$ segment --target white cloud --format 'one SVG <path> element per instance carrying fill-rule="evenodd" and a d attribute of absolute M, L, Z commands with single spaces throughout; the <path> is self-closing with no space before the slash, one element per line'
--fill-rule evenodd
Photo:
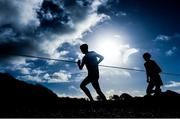
<path fill-rule="evenodd" d="M 108 98 L 113 95 L 116 95 L 114 94 L 118 95 L 120 94 L 117 94 L 116 93 L 114 89 L 111 89 L 107 91 L 106 90 L 105 94 L 107 98 Z"/>
<path fill-rule="evenodd" d="M 24 66 L 25 67 L 21 66 L 19 67 L 15 67 L 14 70 L 18 70 L 22 72 L 20 73 L 24 75 L 18 76 L 17 77 L 18 79 L 26 81 L 32 81 L 40 83 L 41 82 L 46 82 L 48 77 L 50 77 L 49 74 L 45 73 L 47 72 L 43 70 L 36 68 L 38 69 L 34 69 Z"/>
<path fill-rule="evenodd" d="M 80 88 L 76 88 L 76 87 L 72 85 L 68 87 L 69 89 L 75 91 L 80 92 Z"/>
<path fill-rule="evenodd" d="M 51 58 L 53 58 L 53 59 L 61 59 L 61 60 L 71 60 L 65 56 L 69 53 L 69 51 L 57 51 L 57 49 L 51 49 L 51 50 L 49 50 L 49 54 Z M 58 62 L 54 60 L 47 60 L 48 65 L 53 65 Z M 49 45 L 50 47 L 51 45 Z M 54 51 L 53 50 L 54 50 Z M 53 51 L 53 52 L 52 52 Z M 51 54 L 51 55 L 50 54 Z"/>
<path fill-rule="evenodd" d="M 62 94 L 56 93 L 58 96 L 59 97 L 72 97 L 73 99 L 73 96 L 71 96 L 65 93 L 60 93 Z"/>
<path fill-rule="evenodd" d="M 106 68 L 101 68 L 100 71 L 101 78 L 102 77 L 108 80 L 118 78 L 120 77 L 129 78 L 127 79 L 131 78 L 131 74 L 127 71 L 126 70 L 122 70 L 118 69 L 119 70 L 116 69 Z"/>
<path fill-rule="evenodd" d="M 26 58 L 18 57 L 14 58 L 13 59 L 10 63 L 15 67 L 21 66 L 24 65 L 22 66 L 29 64 L 26 62 Z"/>
<path fill-rule="evenodd" d="M 41 78 L 37 75 L 33 76 L 35 75 L 29 75 L 31 74 L 23 76 L 18 76 L 15 78 L 26 81 L 31 81 L 38 82 L 38 83 L 42 82 Z"/>
<path fill-rule="evenodd" d="M 85 97 L 81 94 L 75 96 L 70 94 L 62 93 L 61 94 L 57 92 L 55 93 L 59 96 L 57 97 L 63 97 L 76 98 L 83 98 Z"/>
<path fill-rule="evenodd" d="M 42 76 L 44 77 L 40 79 L 42 79 L 46 81 L 47 81 L 51 80 L 50 75 L 51 74 L 47 73 L 46 74 Z"/>
<path fill-rule="evenodd" d="M 32 69 L 25 67 L 21 67 L 23 68 L 19 68 L 20 72 L 23 74 L 30 74 L 30 70 Z"/>
<path fill-rule="evenodd" d="M 32 35 L 34 29 L 38 27 L 40 23 L 39 19 L 37 17 L 36 10 L 40 8 L 40 4 L 41 4 L 43 0 L 0 0 L 0 24 L 2 32 L 0 35 L 0 40 L 1 38 L 0 44 L 9 50 L 9 52 L 19 53 L 26 52 L 30 52 L 34 50 L 31 46 L 32 46 L 33 42 L 32 43 L 33 37 L 36 35 Z M 26 58 L 18 57 L 13 56 L 13 57 L 5 59 L 4 60 L 5 63 L 11 64 L 17 66 L 26 64 Z M 6 43 L 9 44 L 14 44 L 12 45 L 8 49 Z M 5 25 L 7 27 L 2 27 Z M 23 73 L 24 72 L 25 70 L 21 72 Z M 17 50 L 20 49 L 22 50 Z"/>
<path fill-rule="evenodd" d="M 61 70 L 58 72 L 53 73 L 51 77 L 53 78 L 48 81 L 49 82 L 68 82 L 71 77 L 71 75 L 65 71 L 63 70 Z"/>
<path fill-rule="evenodd" d="M 64 8 L 64 11 L 70 14 L 69 18 L 71 23 L 71 27 L 73 23 L 73 25 L 72 32 L 62 33 L 55 33 L 54 35 L 50 33 L 48 38 L 43 36 L 48 35 L 41 32 L 40 35 L 42 35 L 43 41 L 39 42 L 37 47 L 41 49 L 40 50 L 38 48 L 38 54 L 42 54 L 45 56 L 52 58 L 63 59 L 67 59 L 66 56 L 67 55 L 69 51 L 58 51 L 58 48 L 60 48 L 64 42 L 72 44 L 70 45 L 75 45 L 83 43 L 84 42 L 79 39 L 82 38 L 87 32 L 91 31 L 91 28 L 95 26 L 99 23 L 104 21 L 105 20 L 109 19 L 109 17 L 104 14 L 98 14 L 97 11 L 98 6 L 102 4 L 104 2 L 100 0 L 95 0 L 97 1 L 93 1 L 92 5 L 87 7 L 80 6 L 82 9 L 77 8 L 80 7 L 72 5 L 70 8 Z M 1 0 L 0 3 L 0 25 L 5 24 L 12 24 L 20 29 L 25 28 L 30 29 L 27 26 L 35 27 L 39 25 L 39 20 L 36 15 L 36 9 L 39 9 L 43 0 Z M 2 34 L 3 36 L 13 32 L 11 31 L 12 30 L 8 31 L 4 34 Z M 48 61 L 49 65 L 52 64 L 57 63 L 54 61 Z M 85 16 L 81 19 L 82 18 L 77 18 L 78 14 L 80 17 Z M 24 58 L 24 62 L 25 64 L 25 60 Z M 14 64 L 16 65 L 16 61 Z M 73 10 L 71 9 L 76 8 Z M 81 11 L 84 10 L 83 12 Z"/>
<path fill-rule="evenodd" d="M 13 71 L 17 71 L 24 75 L 26 75 L 30 74 L 32 69 L 29 67 L 30 63 L 27 63 L 25 58 L 13 58 L 15 59 L 11 61 L 5 68 L 5 69 Z"/>
<path fill-rule="evenodd" d="M 98 0 L 96 1 L 94 1 L 91 6 L 87 13 L 85 12 L 87 14 L 85 18 L 81 21 L 79 22 L 75 22 L 74 24 L 74 21 L 76 18 L 73 19 L 73 15 L 71 19 L 73 23 L 74 30 L 73 32 L 54 36 L 54 39 L 50 41 L 48 40 L 46 40 L 40 44 L 41 50 L 44 53 L 51 57 L 56 58 L 67 58 L 63 57 L 57 49 L 60 47 L 62 47 L 62 44 L 66 42 L 66 43 L 70 43 L 72 46 L 75 45 L 83 43 L 84 42 L 80 40 L 86 33 L 91 31 L 91 28 L 97 25 L 97 24 L 106 20 L 109 19 L 109 16 L 107 16 L 104 14 L 97 14 L 97 8 L 102 2 Z M 75 15 L 79 13 L 74 13 L 75 12 L 79 12 L 75 10 L 73 11 L 72 11 L 74 14 Z"/>
<path fill-rule="evenodd" d="M 138 50 L 134 48 L 130 48 L 126 50 L 123 56 L 123 63 L 126 63 L 128 60 L 129 56 L 131 56 L 133 54 L 138 52 Z"/>
<path fill-rule="evenodd" d="M 33 69 L 33 70 L 29 68 L 19 68 L 17 69 L 16 67 L 16 70 L 20 70 L 22 74 L 23 74 L 25 75 L 21 76 L 16 77 L 21 80 L 30 81 L 32 81 L 42 83 L 44 82 L 49 83 L 56 83 L 65 82 L 69 82 L 70 77 L 71 79 L 71 74 L 64 70 L 61 70 L 57 72 L 52 73 L 52 74 L 47 72 L 47 71 L 42 70 L 38 69 Z"/>
<path fill-rule="evenodd" d="M 36 16 L 36 9 L 39 8 L 40 3 L 41 5 L 42 0 L 1 0 L 0 3 L 0 25 L 5 24 L 12 24 L 18 28 L 22 28 L 30 24 L 34 26 L 38 26 L 39 25 L 39 21 Z"/>
<path fill-rule="evenodd" d="M 126 91 L 117 90 L 116 88 L 116 90 L 112 89 L 108 90 L 105 92 L 106 97 L 109 98 L 111 96 L 116 95 L 120 96 L 121 94 L 126 93 L 132 96 L 144 96 L 145 95 L 145 91 L 141 90 L 143 91 L 138 90 Z"/>
<path fill-rule="evenodd" d="M 49 41 L 47 40 L 41 44 L 42 51 L 51 56 L 52 57 L 56 58 L 60 58 L 60 52 L 57 51 L 57 48 L 62 46 L 61 45 L 65 42 L 69 43 L 73 45 L 74 45 L 82 43 L 83 42 L 79 39 L 83 37 L 83 34 L 87 32 L 98 23 L 103 21 L 107 19 L 107 18 L 108 17 L 103 14 L 99 15 L 95 13 L 88 15 L 85 20 L 81 22 L 76 24 L 75 29 L 76 30 L 72 33 L 62 35 L 55 37 L 57 38 L 52 41 Z"/>
<path fill-rule="evenodd" d="M 180 38 L 180 34 L 176 33 L 178 34 L 171 35 L 173 36 L 163 35 L 161 34 L 156 37 L 153 41 L 169 41 L 175 39 L 179 39 Z"/>
<path fill-rule="evenodd" d="M 125 92 L 131 95 L 132 96 L 141 96 L 141 97 L 145 95 L 146 91 L 144 90 L 133 90 L 131 91 Z"/>
<path fill-rule="evenodd" d="M 39 20 L 37 18 L 36 13 L 36 9 L 37 9 L 39 8 L 41 3 L 42 3 L 42 0 L 20 0 L 15 3 L 17 4 L 22 7 L 18 7 L 20 8 L 20 16 L 19 14 L 22 24 L 25 25 L 32 24 L 30 25 L 38 26 L 39 24 Z"/>
<path fill-rule="evenodd" d="M 168 85 L 167 83 L 164 87 L 169 88 L 176 87 L 180 87 L 180 82 L 172 81 L 170 81 Z"/>
<path fill-rule="evenodd" d="M 119 11 L 121 12 L 117 12 L 115 15 L 118 17 L 119 16 L 127 16 L 127 13 L 125 12 Z"/>
<path fill-rule="evenodd" d="M 40 75 L 44 73 L 45 73 L 47 72 L 40 69 L 34 69 L 30 72 L 33 74 Z"/>
<path fill-rule="evenodd" d="M 172 56 L 175 52 L 177 49 L 175 46 L 173 47 L 164 53 L 168 56 Z"/>
<path fill-rule="evenodd" d="M 152 41 L 168 41 L 172 38 L 171 37 L 164 35 L 159 35 Z"/>
<path fill-rule="evenodd" d="M 26 79 L 27 78 L 29 80 L 39 82 L 54 83 L 69 82 L 70 77 L 71 79 L 71 73 L 70 75 L 67 71 L 61 70 L 58 72 L 54 72 L 53 74 L 45 73 L 45 71 L 40 71 L 40 70 L 35 74 L 31 75 L 21 76 L 20 78 Z"/>

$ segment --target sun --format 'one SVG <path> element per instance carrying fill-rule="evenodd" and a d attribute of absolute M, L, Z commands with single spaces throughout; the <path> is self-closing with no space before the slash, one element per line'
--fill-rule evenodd
<path fill-rule="evenodd" d="M 100 44 L 99 45 L 97 51 L 98 53 L 104 56 L 104 60 L 103 63 L 106 64 L 116 64 L 119 58 L 120 52 L 120 45 L 119 47 L 117 42 L 109 41 L 105 41 Z"/>
<path fill-rule="evenodd" d="M 95 46 L 94 46 L 96 51 L 103 56 L 104 56 L 104 60 L 103 60 L 102 64 L 109 65 L 116 65 L 120 63 L 122 58 L 122 42 L 121 44 L 120 40 L 115 39 L 111 37 L 112 38 L 108 38 L 106 37 L 107 39 L 100 40 L 100 41 L 95 44 Z"/>
<path fill-rule="evenodd" d="M 93 39 L 95 40 L 90 42 L 92 43 L 89 45 L 93 47 L 90 47 L 99 54 L 105 57 L 101 64 L 105 65 L 122 66 L 126 65 L 127 66 L 129 62 L 128 63 L 129 57 L 133 54 L 138 52 L 138 50 L 136 49 L 131 47 L 129 43 L 127 43 L 128 40 L 129 39 L 124 36 L 118 35 L 114 35 L 107 32 L 97 36 Z"/>

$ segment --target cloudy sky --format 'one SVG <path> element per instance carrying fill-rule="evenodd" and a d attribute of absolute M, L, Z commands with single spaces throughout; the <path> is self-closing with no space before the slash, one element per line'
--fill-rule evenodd
<path fill-rule="evenodd" d="M 46 57 L 51 58 L 74 61 L 83 57 L 78 47 L 83 43 L 89 44 L 89 49 L 101 54 L 105 57 L 104 61 L 100 64 L 140 69 L 144 69 L 144 61 L 141 56 L 145 52 L 149 52 L 152 54 L 152 58 L 158 63 L 164 72 L 175 73 L 180 73 L 180 63 L 179 61 L 180 51 L 179 47 L 180 43 L 180 3 L 176 0 L 0 0 L 0 72 L 8 72 L 18 79 L 31 83 L 39 83 L 49 88 L 60 96 L 84 97 L 85 96 L 80 89 L 79 86 L 81 82 L 87 74 L 86 67 L 80 72 L 76 64 L 64 62 L 60 62 L 49 60 L 44 60 L 24 57 L 12 56 L 7 54 L 21 54 Z M 107 68 L 100 67 L 100 84 L 103 91 L 107 97 L 113 94 L 129 93 L 135 96 L 144 95 L 146 88 L 146 76 L 144 72 L 131 71 Z M 180 76 L 171 76 L 161 74 L 164 83 L 163 90 L 172 90 L 180 92 Z M 97 96 L 91 85 L 88 85 L 93 94 L 94 97 Z"/>

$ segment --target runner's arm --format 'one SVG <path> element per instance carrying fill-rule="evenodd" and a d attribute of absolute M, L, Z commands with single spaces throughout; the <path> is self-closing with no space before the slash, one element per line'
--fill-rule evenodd
<path fill-rule="evenodd" d="M 96 53 L 96 56 L 99 58 L 98 63 L 98 64 L 103 61 L 104 57 L 101 55 Z"/>
<path fill-rule="evenodd" d="M 77 63 L 80 70 L 82 70 L 84 66 L 84 61 L 82 59 L 82 64 L 80 60 L 79 59 Z"/>

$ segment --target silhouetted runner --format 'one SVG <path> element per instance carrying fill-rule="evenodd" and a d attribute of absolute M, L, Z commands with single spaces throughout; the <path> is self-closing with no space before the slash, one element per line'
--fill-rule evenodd
<path fill-rule="evenodd" d="M 79 59 L 77 63 L 78 65 L 80 70 L 82 70 L 82 69 L 85 64 L 88 71 L 88 76 L 84 79 L 80 85 L 80 88 L 83 90 L 90 100 L 91 101 L 93 101 L 93 99 L 90 92 L 86 86 L 87 84 L 91 83 L 94 88 L 102 100 L 106 100 L 106 98 L 104 94 L 102 92 L 100 88 L 98 80 L 99 78 L 99 70 L 98 65 L 104 58 L 104 57 L 100 55 L 93 51 L 88 51 L 88 45 L 86 44 L 84 44 L 80 46 L 81 52 L 85 55 L 82 60 L 82 64 L 80 60 Z"/>
<path fill-rule="evenodd" d="M 143 57 L 146 62 L 144 64 L 146 71 L 147 78 L 147 82 L 149 83 L 147 87 L 146 93 L 148 94 L 146 95 L 151 95 L 153 93 L 157 94 L 157 95 L 161 93 L 161 88 L 160 88 L 163 84 L 163 83 L 159 74 L 161 72 L 162 72 L 161 68 L 158 66 L 156 62 L 150 59 L 151 58 L 151 54 L 147 53 L 145 53 L 144 52 Z M 152 89 L 155 87 L 155 90 Z"/>

